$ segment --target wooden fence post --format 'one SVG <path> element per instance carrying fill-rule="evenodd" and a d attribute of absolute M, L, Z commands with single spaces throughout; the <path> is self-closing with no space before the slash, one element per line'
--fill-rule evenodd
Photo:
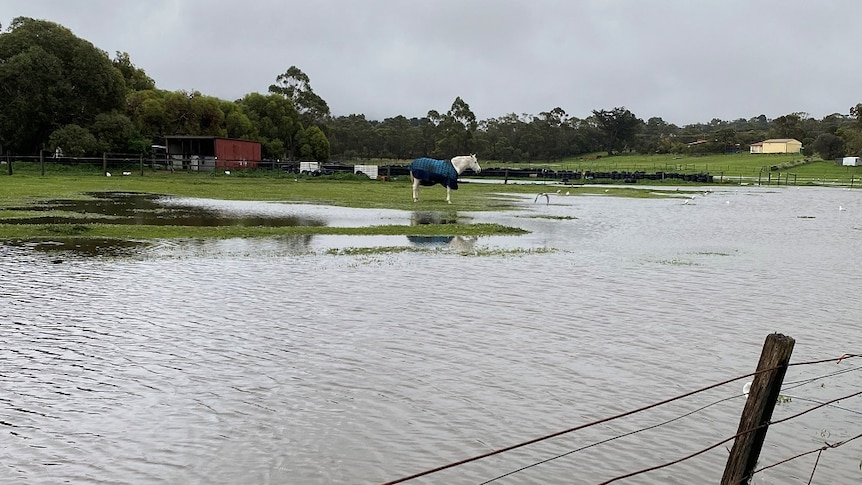
<path fill-rule="evenodd" d="M 141 176 L 144 176 L 144 169 L 143 158 L 143 154 L 140 154 L 139 156 L 139 160 L 140 172 Z"/>
<path fill-rule="evenodd" d="M 44 150 L 40 148 L 40 160 L 41 176 L 45 176 L 45 167 L 44 154 Z"/>
<path fill-rule="evenodd" d="M 102 166 L 103 170 L 103 175 L 106 175 L 107 173 L 107 153 L 103 153 L 103 162 Z"/>
<path fill-rule="evenodd" d="M 765 438 L 775 405 L 779 396 L 781 387 L 795 342 L 794 338 L 775 333 L 767 336 L 757 368 L 740 421 L 736 437 L 720 485 L 744 485 L 750 482 Z"/>
<path fill-rule="evenodd" d="M 13 175 L 13 171 L 12 160 L 10 156 L 10 154 L 7 150 L 6 154 L 6 158 L 8 171 L 8 175 Z"/>

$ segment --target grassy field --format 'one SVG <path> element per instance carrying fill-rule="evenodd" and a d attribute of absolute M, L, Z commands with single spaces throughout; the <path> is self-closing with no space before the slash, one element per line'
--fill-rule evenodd
<path fill-rule="evenodd" d="M 349 174 L 337 174 L 330 177 L 309 177 L 279 172 L 189 173 L 145 170 L 132 170 L 130 175 L 105 177 L 99 167 L 46 164 L 44 176 L 40 163 L 20 163 L 13 164 L 14 172 L 10 177 L 5 164 L 0 164 L 0 238 L 103 237 L 136 239 L 193 237 L 197 238 L 260 237 L 286 234 L 477 235 L 518 233 L 519 229 L 488 224 L 470 224 L 461 220 L 454 224 L 432 224 L 417 226 L 380 226 L 361 228 L 308 227 L 208 227 L 116 225 L 86 221 L 80 224 L 64 225 L 14 224 L 16 219 L 46 214 L 37 210 L 43 202 L 52 199 L 82 199 L 94 192 L 128 192 L 217 199 L 275 201 L 352 207 L 441 212 L 454 219 L 457 212 L 513 209 L 512 193 L 530 196 L 555 189 L 543 185 L 470 183 L 468 178 L 452 196 L 453 204 L 445 203 L 445 190 L 438 186 L 420 188 L 420 202 L 412 202 L 409 177 L 399 177 L 383 182 Z M 485 162 L 485 167 L 541 167 L 556 170 L 627 171 L 699 173 L 708 172 L 724 183 L 776 183 L 859 186 L 862 167 L 844 167 L 825 161 L 805 162 L 799 155 L 762 155 L 736 154 L 697 157 L 645 156 L 586 157 L 545 164 L 500 164 Z M 686 184 L 675 179 L 664 182 L 669 188 L 649 191 L 635 188 L 574 185 L 563 189 L 573 195 L 596 194 L 629 197 L 671 197 L 676 195 L 673 185 Z M 68 217 L 76 214 L 59 214 Z"/>
<path fill-rule="evenodd" d="M 554 162 L 528 163 L 500 163 L 493 161 L 483 161 L 483 167 L 515 168 L 520 167 L 545 168 L 552 170 L 591 171 L 596 172 L 625 171 L 641 171 L 649 173 L 663 172 L 690 173 L 708 173 L 727 183 L 736 183 L 741 179 L 749 182 L 753 179 L 760 179 L 764 185 L 771 179 L 774 184 L 780 174 L 783 182 L 789 174 L 791 182 L 795 178 L 799 184 L 837 183 L 843 185 L 862 185 L 862 167 L 844 167 L 832 161 L 810 159 L 798 154 L 760 154 L 738 153 L 695 156 L 663 155 L 622 155 L 611 157 L 606 157 L 596 154 Z"/>
<path fill-rule="evenodd" d="M 765 184 L 771 172 L 773 181 L 781 174 L 783 180 L 787 173 L 806 183 L 814 183 L 818 180 L 850 183 L 862 179 L 862 167 L 844 167 L 832 161 L 826 161 L 797 154 L 753 154 L 747 153 L 696 155 L 680 155 L 664 154 L 648 155 L 626 154 L 607 157 L 600 153 L 594 153 L 553 162 L 510 162 L 479 159 L 483 168 L 543 168 L 551 170 L 588 171 L 598 172 L 627 171 L 694 173 L 708 173 L 731 183 L 742 178 L 761 178 Z M 99 174 L 101 164 L 72 166 L 55 164 L 48 160 L 45 164 L 45 175 L 72 174 L 90 175 Z M 15 174 L 41 174 L 41 165 L 37 162 L 13 162 Z M 393 160 L 373 159 L 344 161 L 348 164 L 407 164 L 411 160 Z M 135 160 L 125 166 L 112 168 L 114 172 L 129 171 L 135 175 L 140 175 L 140 168 Z M 9 173 L 4 162 L 0 162 L 0 180 Z M 294 178 L 292 174 L 268 173 L 268 177 Z M 157 173 L 145 167 L 144 176 Z"/>
<path fill-rule="evenodd" d="M 219 173 L 194 173 L 157 171 L 133 172 L 132 175 L 107 177 L 95 171 L 84 173 L 47 173 L 43 176 L 36 171 L 22 169 L 20 165 L 13 176 L 0 176 L 0 209 L 49 199 L 86 197 L 89 192 L 133 192 L 230 200 L 253 200 L 309 203 L 350 207 L 432 211 L 474 211 L 507 209 L 513 206 L 500 192 L 535 194 L 549 189 L 543 186 L 511 184 L 504 186 L 497 184 L 463 183 L 452 194 L 453 204 L 445 203 L 445 190 L 439 186 L 420 188 L 420 200 L 417 204 L 412 201 L 409 177 L 400 177 L 384 182 L 350 174 L 335 175 L 331 177 L 311 177 L 265 172 L 223 174 Z M 656 196 L 634 188 L 577 187 L 572 195 L 594 193 L 635 197 Z"/>
<path fill-rule="evenodd" d="M 450 235 L 473 236 L 523 233 L 522 229 L 492 224 L 473 224 L 456 216 L 457 212 L 512 208 L 511 201 L 504 196 L 492 194 L 496 186 L 464 183 L 453 195 L 453 204 L 445 203 L 445 191 L 439 187 L 423 188 L 421 202 L 412 203 L 410 183 L 407 179 L 384 182 L 353 176 L 341 179 L 261 176 L 233 176 L 193 173 L 145 172 L 145 176 L 136 175 L 107 177 L 99 174 L 67 174 L 49 173 L 44 176 L 21 170 L 12 175 L 0 177 L 0 239 L 38 239 L 101 238 L 130 239 L 268 237 L 285 235 L 332 234 L 383 235 Z M 308 226 L 278 227 L 219 226 L 207 227 L 112 224 L 95 222 L 85 214 L 42 210 L 45 202 L 54 199 L 85 199 L 95 192 L 130 192 L 230 200 L 278 201 L 355 207 L 429 211 L 447 213 L 450 224 L 390 225 L 356 228 Z M 82 223 L 60 224 L 16 224 L 15 219 L 47 215 L 81 219 Z M 537 187 L 509 186 L 514 191 L 536 191 Z"/>

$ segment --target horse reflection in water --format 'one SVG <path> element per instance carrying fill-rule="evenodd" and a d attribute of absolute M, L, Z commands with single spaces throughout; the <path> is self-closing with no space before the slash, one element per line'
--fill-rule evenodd
<path fill-rule="evenodd" d="M 444 250 L 460 253 L 468 253 L 473 251 L 477 239 L 476 237 L 454 236 L 406 236 L 412 245 L 423 248 L 446 249 Z"/>
<path fill-rule="evenodd" d="M 481 170 L 475 154 L 467 156 L 458 156 L 448 160 L 440 160 L 428 158 L 417 158 L 407 166 L 411 173 L 413 202 L 419 202 L 419 185 L 432 186 L 438 183 L 446 187 L 446 201 L 451 204 L 451 190 L 458 190 L 458 178 L 466 169 L 471 169 L 479 174 Z"/>
<path fill-rule="evenodd" d="M 415 246 L 425 248 L 436 248 L 461 253 L 471 252 L 477 240 L 477 237 L 452 236 L 407 236 L 410 243 Z M 438 212 L 415 212 L 411 214 L 411 225 L 438 224 L 453 224 L 457 222 L 457 216 L 453 214 L 446 214 Z"/>

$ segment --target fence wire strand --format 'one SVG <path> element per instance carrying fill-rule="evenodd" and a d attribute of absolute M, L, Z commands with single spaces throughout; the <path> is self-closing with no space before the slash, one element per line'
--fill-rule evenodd
<path fill-rule="evenodd" d="M 627 478 L 674 465 L 700 455 L 734 439 L 754 432 L 762 428 L 792 420 L 798 417 L 837 401 L 850 398 L 862 394 L 862 390 L 855 393 L 828 401 L 812 407 L 801 412 L 779 420 L 769 422 L 743 431 L 722 441 L 709 446 L 679 459 L 612 478 L 608 481 L 602 482 L 598 485 L 605 485 L 621 479 Z"/>
<path fill-rule="evenodd" d="M 478 484 L 484 485 L 542 464 L 603 444 L 625 437 L 660 427 L 697 413 L 715 405 L 744 396 L 744 394 L 740 394 L 728 397 L 703 406 L 676 417 L 651 426 L 646 427 L 599 441 L 549 458 L 520 468 Z"/>
<path fill-rule="evenodd" d="M 506 447 L 427 470 L 391 481 L 386 482 L 382 485 L 393 485 L 408 481 L 472 462 L 527 446 L 556 437 L 632 415 L 676 401 L 750 377 L 775 370 L 779 367 L 774 367 L 731 378 L 667 399 L 629 411 L 546 435 Z M 616 481 L 674 465 L 698 456 L 739 437 L 753 432 L 763 427 L 788 421 L 825 406 L 829 406 L 838 401 L 860 395 L 861 391 L 843 397 L 824 402 L 794 415 L 747 430 L 676 460 L 622 475 L 598 484 L 605 485 Z M 532 464 L 483 482 L 485 484 L 570 454 L 629 435 L 655 428 L 697 412 L 715 404 L 738 397 L 737 395 L 726 398 L 659 424 L 608 439 L 544 460 Z M 840 364 L 843 360 L 862 356 L 862 354 L 844 354 L 837 359 L 833 358 L 787 364 L 788 367 L 829 363 Z M 857 370 L 862 366 L 796 382 L 796 387 L 811 383 L 819 379 Z"/>
<path fill-rule="evenodd" d="M 862 437 L 862 432 L 853 437 L 843 441 L 837 442 L 832 444 L 826 443 L 821 447 L 798 454 L 780 461 L 762 467 L 755 470 L 752 474 L 755 474 L 766 470 L 812 454 L 832 449 L 837 448 L 849 442 Z M 811 476 L 812 479 L 818 463 L 816 461 Z M 818 462 L 820 456 L 818 453 Z M 811 482 L 809 479 L 809 485 Z"/>

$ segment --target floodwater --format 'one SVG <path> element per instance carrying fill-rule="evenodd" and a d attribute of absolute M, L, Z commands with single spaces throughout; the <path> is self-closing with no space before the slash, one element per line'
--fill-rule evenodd
<path fill-rule="evenodd" d="M 255 240 L 173 241 L 109 252 L 21 243 L 0 246 L 0 483 L 195 484 L 279 484 L 382 483 L 622 413 L 754 371 L 765 336 L 776 331 L 796 339 L 792 363 L 834 358 L 862 350 L 859 250 L 862 246 L 862 192 L 838 189 L 733 187 L 680 192 L 694 199 L 631 199 L 550 195 L 547 201 L 524 195 L 522 211 L 458 214 L 476 222 L 496 222 L 530 229 L 528 235 L 484 238 L 440 238 L 312 236 Z M 596 483 L 686 457 L 735 435 L 744 401 L 742 380 L 692 397 L 406 482 L 461 484 Z M 770 427 L 759 463 L 761 467 L 862 434 L 862 400 L 856 395 Z M 791 366 L 773 420 L 792 417 L 821 403 L 860 391 L 862 360 Z M 435 215 L 311 206 L 185 200 L 179 202 L 252 217 L 294 217 L 330 225 L 420 223 Z M 756 473 L 753 484 L 809 483 L 860 483 L 862 438 Z M 718 483 L 732 441 L 680 463 L 614 483 L 634 484 Z M 411 246 L 424 251 L 333 254 L 331 248 Z"/>

